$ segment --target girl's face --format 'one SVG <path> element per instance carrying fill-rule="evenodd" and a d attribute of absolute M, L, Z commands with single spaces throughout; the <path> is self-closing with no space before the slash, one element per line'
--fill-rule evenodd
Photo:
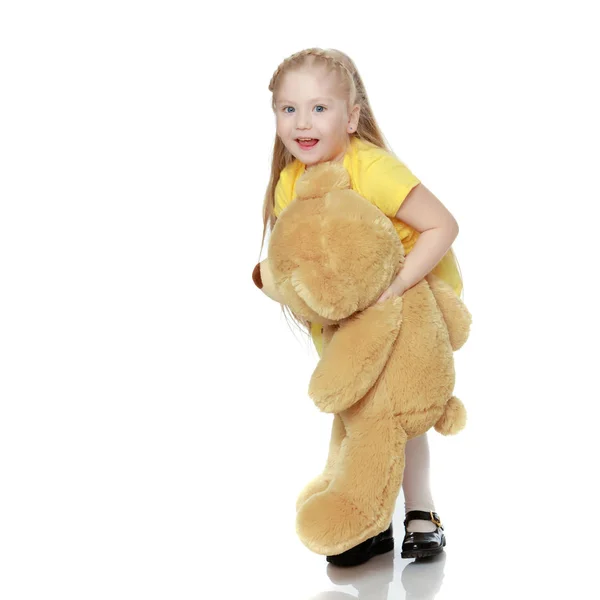
<path fill-rule="evenodd" d="M 277 134 L 292 155 L 307 166 L 327 161 L 337 161 L 342 160 L 348 146 L 350 131 L 356 131 L 359 113 L 359 105 L 354 106 L 352 113 L 348 114 L 345 101 L 337 92 L 335 78 L 320 70 L 312 69 L 304 69 L 299 71 L 289 72 L 284 75 L 275 98 L 276 128 Z M 311 138 L 318 141 L 304 145 L 298 142 L 298 138 Z"/>

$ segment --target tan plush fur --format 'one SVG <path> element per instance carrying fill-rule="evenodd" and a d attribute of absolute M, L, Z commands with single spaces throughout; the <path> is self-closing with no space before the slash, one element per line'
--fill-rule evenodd
<path fill-rule="evenodd" d="M 349 175 L 340 163 L 329 162 L 309 167 L 296 184 L 297 198 L 282 212 L 272 231 L 267 259 L 256 266 L 252 279 L 267 295 L 307 319 L 324 325 L 323 353 L 310 381 L 308 394 L 321 411 L 334 414 L 329 452 L 324 472 L 306 486 L 298 498 L 296 528 L 301 541 L 314 552 L 325 555 L 339 554 L 388 528 L 402 483 L 406 441 L 434 428 L 443 435 L 457 434 L 466 424 L 466 411 L 460 400 L 453 396 L 455 377 L 453 355 L 468 339 L 472 315 L 447 283 L 431 274 L 400 296 L 381 303 L 375 303 L 403 267 L 404 250 L 390 220 L 382 212 L 351 189 Z"/>

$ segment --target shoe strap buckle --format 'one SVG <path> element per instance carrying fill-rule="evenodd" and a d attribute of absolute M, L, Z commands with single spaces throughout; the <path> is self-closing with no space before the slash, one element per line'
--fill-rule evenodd
<path fill-rule="evenodd" d="M 430 511 L 430 516 L 431 520 L 436 526 L 440 527 L 442 524 L 440 520 L 435 517 L 433 511 Z"/>

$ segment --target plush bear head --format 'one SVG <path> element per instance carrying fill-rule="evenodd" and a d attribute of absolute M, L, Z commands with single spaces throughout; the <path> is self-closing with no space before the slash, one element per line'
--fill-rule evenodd
<path fill-rule="evenodd" d="M 328 325 L 337 324 L 374 303 L 396 277 L 404 261 L 403 246 L 390 220 L 376 207 L 351 189 L 349 174 L 341 163 L 327 162 L 308 167 L 296 184 L 296 199 L 283 210 L 272 231 L 268 248 L 268 258 L 255 266 L 253 277 L 255 283 L 266 295 L 287 306 L 295 313 L 310 321 Z"/>

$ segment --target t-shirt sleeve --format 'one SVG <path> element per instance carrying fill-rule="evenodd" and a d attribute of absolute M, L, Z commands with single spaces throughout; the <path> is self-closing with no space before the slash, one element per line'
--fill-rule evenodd
<path fill-rule="evenodd" d="M 409 169 L 404 163 L 391 154 L 387 153 L 379 153 L 371 160 L 366 162 L 362 175 L 362 192 L 365 198 L 372 202 L 385 214 L 389 217 L 394 217 L 403 202 L 409 193 L 420 181 Z"/>
<path fill-rule="evenodd" d="M 274 213 L 277 219 L 280 215 L 283 210 L 288 205 L 290 201 L 289 194 L 286 189 L 285 178 L 283 174 L 281 174 L 275 188 L 274 197 Z"/>

